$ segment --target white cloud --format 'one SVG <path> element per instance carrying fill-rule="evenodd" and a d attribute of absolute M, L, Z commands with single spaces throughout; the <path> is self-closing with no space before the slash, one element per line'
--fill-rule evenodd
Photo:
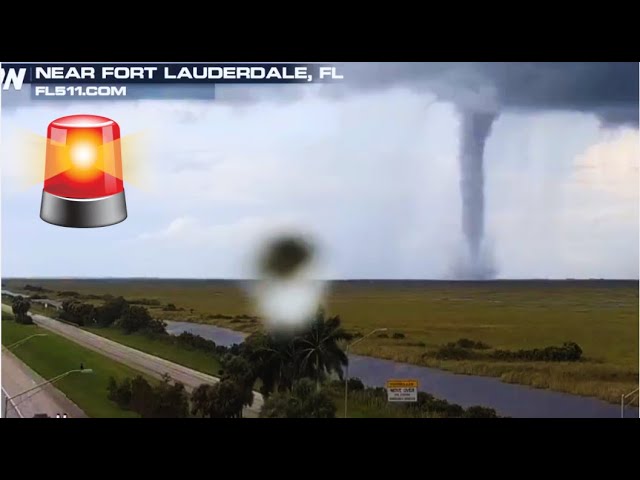
<path fill-rule="evenodd" d="M 579 190 L 590 190 L 608 193 L 622 200 L 633 200 L 638 201 L 638 179 L 640 159 L 640 131 L 631 129 L 606 130 L 601 134 L 602 140 L 591 146 L 575 159 L 575 171 L 572 188 Z"/>
<path fill-rule="evenodd" d="M 278 231 L 292 226 L 295 222 L 285 215 L 278 217 L 248 217 L 239 219 L 231 223 L 207 224 L 194 217 L 180 217 L 170 222 L 167 227 L 156 232 L 143 233 L 138 236 L 138 240 L 156 242 L 171 246 L 201 246 L 208 245 L 212 247 L 231 247 L 235 245 L 241 245 L 250 244 L 260 240 L 274 231 Z"/>
<path fill-rule="evenodd" d="M 3 152 L 3 274 L 8 275 L 87 275 L 220 277 L 243 277 L 255 246 L 277 228 L 309 232 L 321 247 L 329 276 L 343 277 L 439 278 L 447 275 L 463 243 L 461 239 L 457 117 L 452 105 L 433 102 L 433 96 L 399 89 L 336 99 L 309 96 L 292 103 L 257 103 L 238 108 L 222 102 L 141 101 L 128 104 L 97 103 L 86 108 L 119 121 L 124 136 L 147 132 L 123 158 L 126 172 L 135 172 L 135 182 L 126 184 L 129 218 L 118 227 L 82 232 L 46 226 L 38 217 L 41 186 L 24 190 L 13 188 L 22 175 L 19 162 L 8 165 L 9 157 Z M 595 116 L 575 113 L 535 114 L 504 114 L 497 122 L 488 143 L 485 163 L 487 235 L 502 277 L 638 276 L 637 156 L 637 131 L 603 132 Z M 77 106 L 42 105 L 3 114 L 3 146 L 20 129 L 44 136 L 47 124 L 56 117 L 77 112 Z"/>
<path fill-rule="evenodd" d="M 195 269 L 200 270 L 207 265 L 215 264 L 219 270 L 202 276 L 246 277 L 253 276 L 256 256 L 261 246 L 270 238 L 281 233 L 291 231 L 309 233 L 293 215 L 288 214 L 267 216 L 239 218 L 229 223 L 208 224 L 195 217 L 182 217 L 174 219 L 166 227 L 154 232 L 141 233 L 132 241 L 126 242 L 131 250 L 150 250 L 156 252 L 160 258 L 188 258 L 187 264 L 193 264 L 193 259 L 198 258 L 203 262 Z"/>
<path fill-rule="evenodd" d="M 601 130 L 597 119 L 589 115 L 573 114 L 541 114 L 502 120 L 488 154 L 488 231 L 495 244 L 495 252 L 501 275 L 508 277 L 568 278 L 638 278 L 638 195 L 637 150 L 632 145 L 638 141 L 638 131 L 623 129 L 613 131 Z"/>

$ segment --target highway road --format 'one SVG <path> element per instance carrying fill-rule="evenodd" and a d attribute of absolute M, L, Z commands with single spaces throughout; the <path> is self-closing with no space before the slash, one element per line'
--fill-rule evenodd
<path fill-rule="evenodd" d="M 31 299 L 31 303 L 39 303 L 46 307 L 58 309 L 62 309 L 62 301 L 60 301 L 49 299 Z M 13 297 L 18 296 L 22 296 L 26 297 L 29 295 L 22 295 L 3 289 L 0 293 Z"/>
<path fill-rule="evenodd" d="M 197 371 L 123 345 L 73 326 L 38 314 L 32 314 L 33 321 L 40 326 L 69 339 L 76 343 L 153 377 L 160 378 L 166 372 L 174 381 L 181 382 L 190 391 L 205 383 L 214 384 L 218 382 L 218 378 Z M 245 417 L 257 417 L 263 404 L 263 399 L 261 394 L 254 392 L 254 401 L 252 406 L 245 409 L 243 413 Z M 2 309 L 6 311 L 11 311 L 11 307 L 3 304 Z"/>
<path fill-rule="evenodd" d="M 87 418 L 86 414 L 60 391 L 52 385 L 45 386 L 10 400 L 7 409 L 7 418 L 30 418 L 37 414 L 46 414 L 52 417 L 66 413 L 69 418 Z M 4 410 L 6 396 L 12 398 L 46 381 L 9 351 L 3 347 L 2 352 L 2 409 Z"/>
<path fill-rule="evenodd" d="M 22 414 L 20 410 L 13 406 L 12 402 L 5 404 L 7 396 L 4 391 L 4 389 L 1 389 L 0 399 L 1 405 L 0 409 L 2 418 L 22 418 Z M 6 405 L 8 411 L 5 415 L 5 405 Z"/>

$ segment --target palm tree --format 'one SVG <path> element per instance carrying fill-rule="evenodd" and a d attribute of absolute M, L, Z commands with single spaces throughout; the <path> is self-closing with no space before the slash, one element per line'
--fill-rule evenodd
<path fill-rule="evenodd" d="M 341 321 L 338 316 L 325 319 L 324 311 L 320 309 L 309 327 L 297 336 L 255 333 L 245 340 L 242 353 L 254 367 L 255 376 L 262 381 L 262 394 L 267 395 L 273 392 L 290 390 L 295 381 L 305 377 L 314 378 L 318 392 L 321 383 L 327 374 L 336 373 L 342 378 L 343 368 L 349 361 L 338 343 L 347 339 L 347 335 L 340 325 Z"/>
<path fill-rule="evenodd" d="M 299 368 L 302 375 L 316 379 L 316 390 L 320 391 L 321 382 L 328 373 L 336 372 L 342 380 L 343 371 L 342 367 L 348 365 L 348 357 L 338 343 L 347 339 L 347 335 L 340 325 L 341 321 L 338 315 L 325 320 L 324 311 L 320 309 L 309 330 L 295 342 Z"/>
<path fill-rule="evenodd" d="M 254 367 L 255 376 L 262 381 L 261 392 L 265 395 L 283 390 L 289 389 L 298 376 L 297 356 L 294 343 L 290 337 L 282 337 L 259 333 L 252 335 L 246 339 L 243 345 L 244 353 Z"/>

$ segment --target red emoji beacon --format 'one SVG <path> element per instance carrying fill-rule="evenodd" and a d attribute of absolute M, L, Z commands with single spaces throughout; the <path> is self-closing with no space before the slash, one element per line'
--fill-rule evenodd
<path fill-rule="evenodd" d="M 40 217 L 46 222 L 63 227 L 85 228 L 104 227 L 122 222 L 127 218 L 127 214 L 123 182 L 119 124 L 109 118 L 92 115 L 73 115 L 60 118 L 50 123 L 47 130 L 47 138 L 45 176 Z"/>

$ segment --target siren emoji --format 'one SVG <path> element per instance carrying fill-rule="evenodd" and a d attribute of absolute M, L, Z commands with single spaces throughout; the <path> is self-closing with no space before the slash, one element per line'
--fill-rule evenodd
<path fill-rule="evenodd" d="M 92 228 L 112 225 L 125 221 L 127 214 L 123 182 L 120 136 L 120 127 L 116 122 L 108 118 L 92 115 L 72 115 L 57 119 L 50 123 L 47 130 L 45 176 L 40 215 L 41 219 L 50 224 L 66 227 L 79 228 Z"/>

